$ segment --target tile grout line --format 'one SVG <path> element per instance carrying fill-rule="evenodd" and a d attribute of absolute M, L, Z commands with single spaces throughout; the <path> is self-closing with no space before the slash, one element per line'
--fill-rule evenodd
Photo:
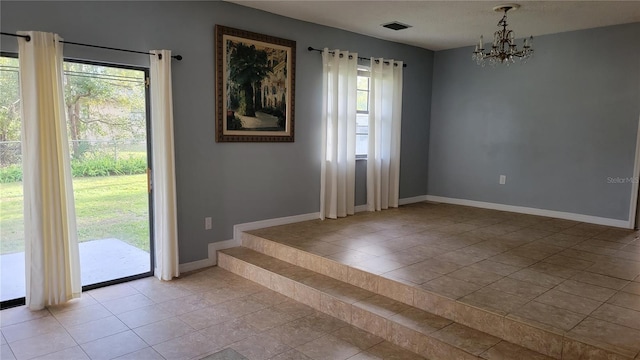
<path fill-rule="evenodd" d="M 287 247 L 289 245 L 275 242 L 276 241 L 269 240 L 262 238 L 263 242 L 265 240 L 276 244 L 279 246 L 283 246 Z M 560 252 L 556 252 L 556 253 L 549 255 L 533 264 L 528 267 L 530 267 L 538 263 L 543 262 L 542 260 L 550 257 Z M 563 331 L 563 333 L 562 338 L 565 339 L 566 337 L 566 331 Z M 569 280 L 571 279 L 569 279 L 564 278 L 563 282 Z M 303 250 L 293 248 L 296 250 L 294 251 L 301 251 Z M 545 293 L 552 289 L 554 288 L 549 288 Z M 533 301 L 534 300 L 530 300 L 529 302 Z M 506 318 L 506 314 L 504 317 Z M 525 269 L 528 268 L 527 266 Z M 554 287 L 557 286 L 556 284 Z M 251 235 L 254 236 L 256 235 Z M 543 274 L 545 273 L 540 273 Z M 585 319 L 581 320 L 582 321 Z M 564 344 L 564 339 L 563 342 Z"/>

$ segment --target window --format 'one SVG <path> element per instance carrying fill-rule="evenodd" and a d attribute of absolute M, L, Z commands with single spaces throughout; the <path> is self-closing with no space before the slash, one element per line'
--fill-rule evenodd
<path fill-rule="evenodd" d="M 368 69 L 362 68 L 358 68 L 357 85 L 357 105 L 356 128 L 356 158 L 366 158 L 368 149 L 368 127 L 369 121 L 368 117 L 369 113 L 370 74 Z"/>

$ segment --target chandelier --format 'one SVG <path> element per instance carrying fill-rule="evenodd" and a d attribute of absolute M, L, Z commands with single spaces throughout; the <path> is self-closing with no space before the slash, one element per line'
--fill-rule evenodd
<path fill-rule="evenodd" d="M 534 51 L 532 45 L 533 37 L 525 38 L 522 49 L 518 49 L 515 43 L 515 35 L 513 30 L 507 30 L 507 12 L 510 10 L 515 10 L 521 7 L 517 4 L 509 4 L 507 5 L 500 5 L 493 8 L 495 12 L 504 12 L 502 19 L 498 22 L 497 26 L 503 28 L 494 33 L 494 38 L 493 43 L 489 52 L 485 52 L 483 41 L 483 36 L 481 35 L 478 44 L 476 44 L 472 57 L 478 65 L 484 65 L 487 59 L 491 65 L 500 64 L 504 64 L 508 65 L 515 62 L 516 59 L 521 60 L 525 60 L 531 57 Z"/>

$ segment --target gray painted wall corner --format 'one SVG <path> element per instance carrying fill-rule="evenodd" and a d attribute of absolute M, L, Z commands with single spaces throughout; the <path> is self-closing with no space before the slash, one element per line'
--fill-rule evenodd
<path fill-rule="evenodd" d="M 629 182 L 615 183 L 611 179 L 632 177 L 638 119 L 640 112 L 640 47 L 632 46 L 640 36 L 640 23 L 635 23 L 538 37 L 535 41 L 535 56 L 527 63 L 504 67 L 478 67 L 470 58 L 472 47 L 436 52 L 435 57 L 429 155 L 428 194 L 432 195 L 552 210 L 622 220 L 628 220 L 631 186 Z M 506 185 L 497 184 L 500 173 L 508 176 Z"/>

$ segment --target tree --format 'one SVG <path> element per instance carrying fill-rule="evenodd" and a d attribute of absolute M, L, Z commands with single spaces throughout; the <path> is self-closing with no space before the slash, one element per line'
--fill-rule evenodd
<path fill-rule="evenodd" d="M 254 86 L 260 83 L 272 70 L 268 63 L 267 53 L 263 50 L 257 50 L 254 45 L 248 46 L 241 42 L 232 43 L 229 61 L 229 79 L 237 84 L 240 90 L 239 99 L 240 108 L 238 112 L 243 115 L 248 116 L 255 117 L 255 97 L 261 94 L 254 92 Z"/>
<path fill-rule="evenodd" d="M 86 149 L 78 140 L 106 137 L 111 139 L 144 137 L 146 124 L 145 117 L 139 115 L 145 113 L 145 97 L 142 73 L 139 71 L 71 62 L 65 62 L 65 98 L 67 114 L 69 135 L 72 146 L 72 157 L 80 158 Z"/>
<path fill-rule="evenodd" d="M 146 129 L 144 73 L 140 71 L 111 67 L 70 62 L 66 61 L 64 65 L 64 86 L 69 137 L 74 158 L 81 157 L 84 149 L 78 140 L 106 138 L 113 139 L 131 138 L 141 140 L 145 138 Z M 21 134 L 19 75 L 18 58 L 0 57 L 0 166 L 19 163 L 20 148 L 19 143 Z"/>
<path fill-rule="evenodd" d="M 19 85 L 18 58 L 0 57 L 0 166 L 4 166 L 20 162 L 20 148 L 19 143 L 21 139 L 21 117 Z"/>

